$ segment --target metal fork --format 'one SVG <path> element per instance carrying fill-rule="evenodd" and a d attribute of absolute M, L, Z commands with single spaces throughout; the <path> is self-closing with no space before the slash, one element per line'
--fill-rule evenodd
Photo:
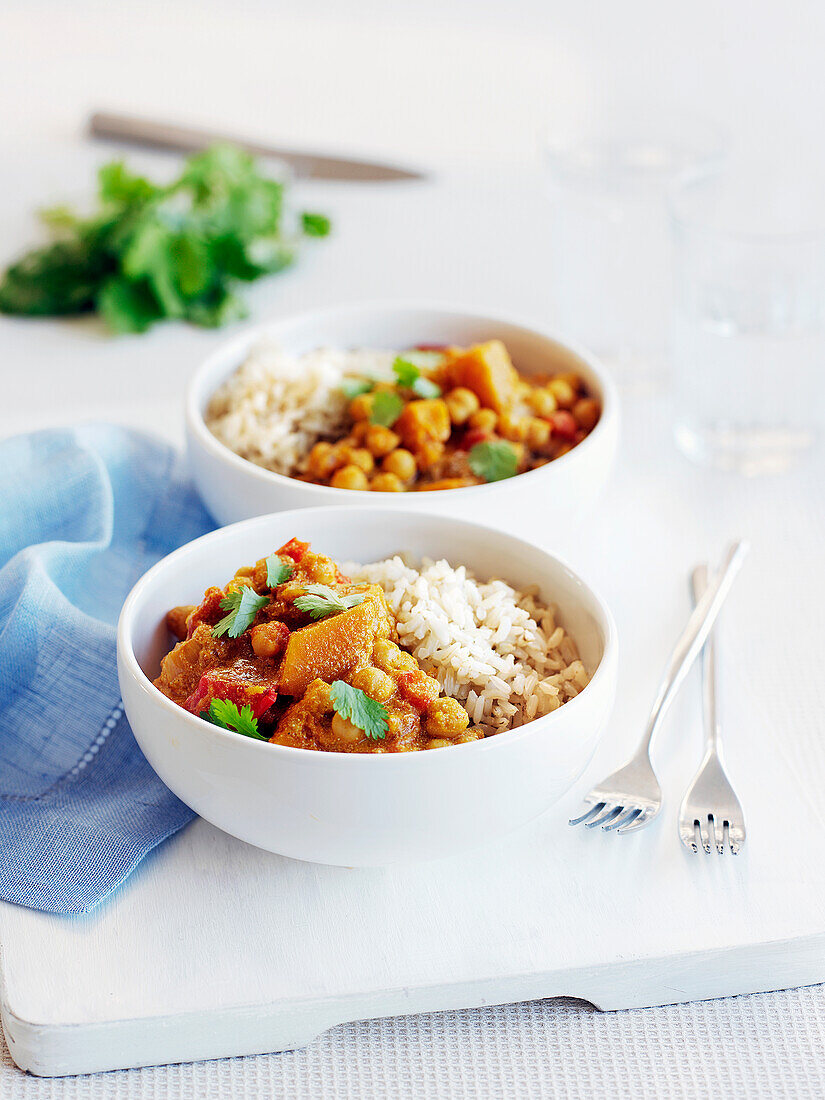
<path fill-rule="evenodd" d="M 679 815 L 679 832 L 681 840 L 690 851 L 697 852 L 701 846 L 709 854 L 713 845 L 719 854 L 723 854 L 727 844 L 734 855 L 738 854 L 746 839 L 745 821 L 741 805 L 724 771 L 721 747 L 721 736 L 716 707 L 716 664 L 714 638 L 710 633 L 703 649 L 702 670 L 704 705 L 705 755 L 699 770 L 683 799 Z M 707 565 L 700 565 L 692 572 L 693 601 L 698 601 L 706 590 L 708 583 Z"/>
<path fill-rule="evenodd" d="M 605 831 L 632 832 L 651 824 L 662 808 L 662 792 L 650 760 L 651 744 L 671 703 L 712 628 L 713 624 L 749 549 L 747 542 L 739 541 L 729 547 L 723 566 L 696 604 L 686 626 L 673 651 L 655 701 L 646 730 L 636 753 L 628 763 L 591 790 L 584 800 L 586 812 L 568 822 L 572 826 L 582 824 L 591 829 L 601 825 Z"/>

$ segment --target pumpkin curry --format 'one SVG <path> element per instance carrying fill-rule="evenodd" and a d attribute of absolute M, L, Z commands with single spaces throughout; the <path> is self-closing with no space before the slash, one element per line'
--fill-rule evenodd
<path fill-rule="evenodd" d="M 349 397 L 346 435 L 336 440 L 321 440 L 312 447 L 297 478 L 338 488 L 392 492 L 462 488 L 499 480 L 537 468 L 564 455 L 585 439 L 601 418 L 601 405 L 579 373 L 571 372 L 526 378 L 517 371 L 504 344 L 498 339 L 469 347 L 419 348 L 402 353 L 394 360 L 392 380 L 348 379 L 344 387 Z"/>
<path fill-rule="evenodd" d="M 167 627 L 180 640 L 164 658 L 155 685 L 172 701 L 201 718 L 235 732 L 281 745 L 324 751 L 384 753 L 434 748 L 481 738 L 481 730 L 469 729 L 468 713 L 458 701 L 442 696 L 439 682 L 422 671 L 415 658 L 398 645 L 395 622 L 380 585 L 351 582 L 331 559 L 311 550 L 309 544 L 292 539 L 273 554 L 252 566 L 241 568 L 224 588 L 208 587 L 201 604 L 174 608 L 167 615 Z"/>

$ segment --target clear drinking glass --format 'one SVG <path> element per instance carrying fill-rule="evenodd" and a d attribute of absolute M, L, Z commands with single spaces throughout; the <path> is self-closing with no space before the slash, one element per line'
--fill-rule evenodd
<path fill-rule="evenodd" d="M 671 294 L 671 246 L 667 202 L 669 188 L 682 173 L 721 164 L 729 146 L 726 133 L 708 121 L 671 112 L 656 119 L 647 111 L 615 111 L 589 126 L 589 133 L 574 140 L 548 139 L 544 148 L 550 179 L 552 234 L 548 268 L 553 311 L 563 332 L 623 368 L 632 364 L 660 370 L 666 362 L 668 323 Z"/>
<path fill-rule="evenodd" d="M 817 173 L 744 165 L 729 171 L 694 175 L 676 184 L 671 199 L 675 274 L 671 348 L 674 377 L 675 432 L 678 445 L 692 460 L 749 475 L 783 471 L 813 444 L 825 418 L 825 180 Z"/>

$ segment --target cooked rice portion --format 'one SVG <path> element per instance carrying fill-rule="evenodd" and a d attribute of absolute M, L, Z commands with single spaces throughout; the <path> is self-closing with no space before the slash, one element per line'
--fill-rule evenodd
<path fill-rule="evenodd" d="M 391 369 L 396 353 L 390 351 L 318 349 L 298 356 L 290 354 L 271 341 L 261 341 L 252 350 L 244 362 L 210 399 L 205 418 L 208 427 L 219 440 L 241 457 L 280 474 L 292 475 L 317 441 L 339 438 L 346 433 L 347 398 L 340 387 L 345 378 L 370 376 L 392 378 Z"/>
<path fill-rule="evenodd" d="M 411 651 L 425 671 L 439 681 L 444 692 L 464 703 L 472 722 L 489 735 L 522 725 L 557 708 L 582 691 L 590 679 L 572 640 L 557 621 L 555 607 L 542 604 L 536 588 L 519 591 L 500 580 L 481 582 L 465 566 L 453 567 L 445 560 L 424 559 L 419 570 L 407 565 L 399 555 L 367 566 L 348 564 L 341 567 L 355 579 L 381 584 L 396 618 L 400 644 Z"/>

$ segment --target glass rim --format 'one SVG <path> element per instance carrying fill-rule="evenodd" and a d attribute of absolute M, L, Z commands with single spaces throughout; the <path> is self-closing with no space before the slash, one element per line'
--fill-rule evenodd
<path fill-rule="evenodd" d="M 600 119 L 596 131 L 572 137 L 552 135 L 552 128 L 547 124 L 539 132 L 542 161 L 557 164 L 572 175 L 586 176 L 608 168 L 612 175 L 629 178 L 697 171 L 723 162 L 731 148 L 731 129 L 711 117 L 683 110 L 669 110 L 652 119 L 628 113 L 624 121 L 620 113 L 615 114 L 615 125 L 607 126 L 613 115 Z M 654 150 L 669 151 L 678 154 L 669 162 L 647 163 L 641 158 L 635 161 L 622 155 L 629 153 L 649 153 Z M 674 167 L 679 155 L 694 164 Z"/>

